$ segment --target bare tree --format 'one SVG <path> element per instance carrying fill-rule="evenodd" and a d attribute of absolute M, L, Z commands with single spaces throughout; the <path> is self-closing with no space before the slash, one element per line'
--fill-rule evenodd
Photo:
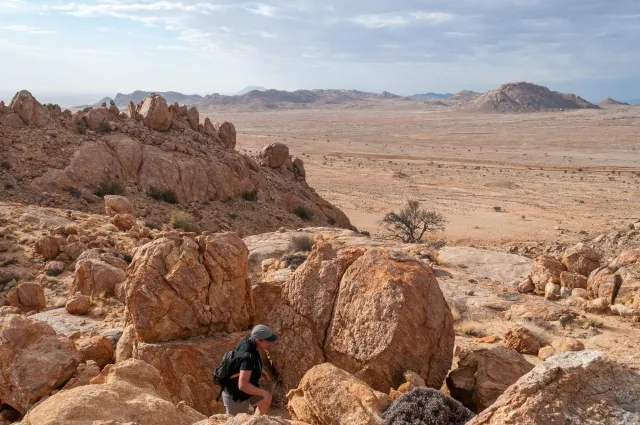
<path fill-rule="evenodd" d="M 425 233 L 429 232 L 431 233 L 444 230 L 447 220 L 443 215 L 434 211 L 430 211 L 420 208 L 420 203 L 416 200 L 408 200 L 404 207 L 398 212 L 388 212 L 379 223 L 389 232 L 399 238 L 406 243 L 416 243 L 421 241 Z"/>

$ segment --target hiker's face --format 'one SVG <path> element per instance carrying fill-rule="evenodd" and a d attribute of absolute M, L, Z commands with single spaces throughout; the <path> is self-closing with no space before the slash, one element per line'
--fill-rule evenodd
<path fill-rule="evenodd" d="M 256 344 L 258 349 L 264 350 L 268 349 L 271 344 L 272 343 L 266 340 L 256 340 Z"/>

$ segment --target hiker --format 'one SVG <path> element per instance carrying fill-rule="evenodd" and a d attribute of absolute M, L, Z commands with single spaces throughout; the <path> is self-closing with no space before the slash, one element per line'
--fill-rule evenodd
<path fill-rule="evenodd" d="M 229 370 L 229 378 L 225 380 L 222 390 L 222 396 L 227 415 L 234 415 L 249 412 L 249 405 L 256 406 L 255 415 L 263 415 L 268 413 L 272 400 L 272 395 L 266 390 L 259 388 L 260 379 L 269 380 L 268 376 L 263 370 L 259 350 L 265 350 L 278 338 L 266 325 L 257 325 L 252 330 L 250 336 L 243 338 L 234 351 Z"/>

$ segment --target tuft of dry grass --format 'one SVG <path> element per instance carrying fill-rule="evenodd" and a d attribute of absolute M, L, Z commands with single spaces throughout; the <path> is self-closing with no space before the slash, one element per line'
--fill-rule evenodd
<path fill-rule="evenodd" d="M 475 321 L 465 320 L 460 322 L 456 328 L 462 334 L 469 337 L 475 337 L 479 338 L 487 336 L 487 333 L 481 323 Z"/>
<path fill-rule="evenodd" d="M 304 252 L 308 252 L 312 250 L 314 245 L 314 241 L 310 236 L 305 233 L 301 233 L 303 234 L 293 236 L 291 240 L 293 248 L 297 251 Z"/>

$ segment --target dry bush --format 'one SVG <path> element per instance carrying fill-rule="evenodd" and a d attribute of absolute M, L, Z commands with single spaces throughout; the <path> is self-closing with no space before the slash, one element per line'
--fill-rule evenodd
<path fill-rule="evenodd" d="M 386 425 L 463 425 L 473 418 L 474 414 L 459 402 L 435 389 L 424 387 L 418 387 L 403 395 L 391 404 L 381 415 Z"/>
<path fill-rule="evenodd" d="M 420 207 L 420 203 L 415 200 L 409 200 L 400 211 L 387 213 L 380 222 L 380 225 L 384 227 L 386 231 L 398 238 L 405 243 L 419 243 L 427 232 L 432 233 L 444 230 L 447 220 L 443 215 L 434 211 L 428 211 Z"/>
<path fill-rule="evenodd" d="M 453 318 L 454 324 L 462 319 L 462 315 L 455 306 L 450 306 L 450 308 Z"/>
<path fill-rule="evenodd" d="M 177 196 L 174 191 L 168 188 L 164 189 L 151 186 L 147 191 L 147 195 L 155 200 L 164 202 L 172 204 L 177 204 L 178 202 Z"/>
<path fill-rule="evenodd" d="M 551 344 L 553 337 L 549 333 L 550 330 L 548 322 L 540 321 L 517 321 L 516 323 L 526 329 L 531 333 L 541 346 L 546 346 Z M 541 326 L 541 322 L 545 324 Z"/>
<path fill-rule="evenodd" d="M 312 250 L 314 245 L 314 241 L 310 236 L 305 233 L 293 236 L 291 240 L 292 245 L 295 251 L 308 252 Z"/>
<path fill-rule="evenodd" d="M 467 320 L 464 320 L 457 325 L 457 330 L 464 335 L 471 337 L 476 337 L 480 338 L 488 335 L 483 326 L 479 322 Z"/>
<path fill-rule="evenodd" d="M 169 223 L 170 226 L 175 229 L 181 229 L 187 232 L 193 232 L 199 234 L 201 233 L 201 229 L 196 220 L 194 216 L 186 212 L 178 211 L 171 215 Z"/>

